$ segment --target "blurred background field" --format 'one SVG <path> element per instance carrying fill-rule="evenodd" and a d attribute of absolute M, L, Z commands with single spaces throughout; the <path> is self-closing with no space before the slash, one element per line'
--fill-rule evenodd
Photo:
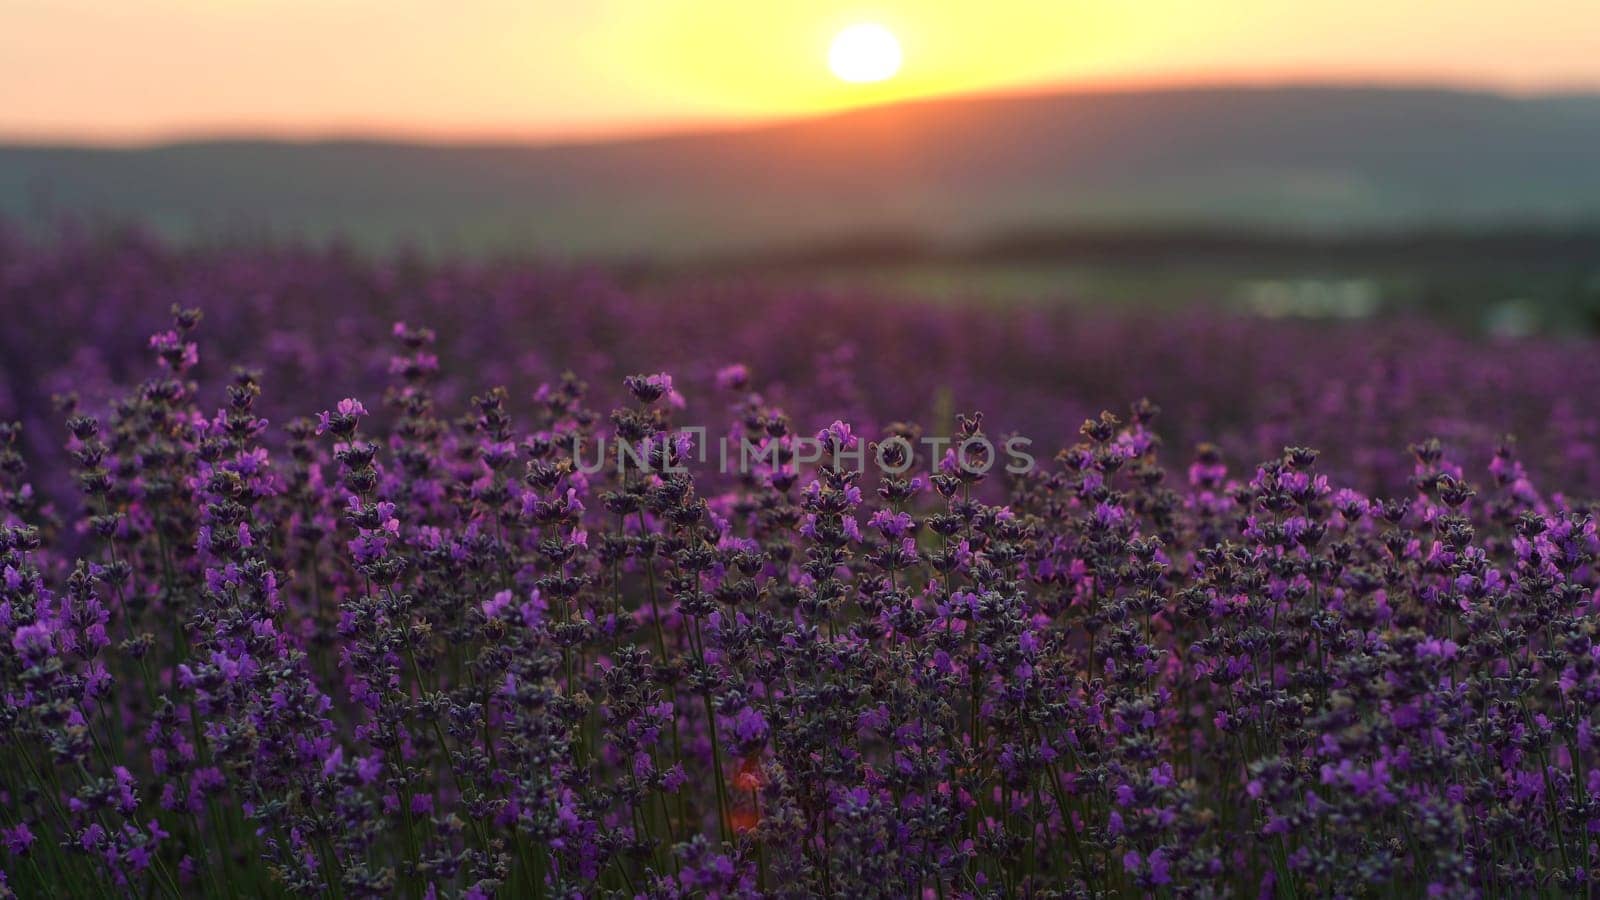
<path fill-rule="evenodd" d="M 74 393 L 92 410 L 140 381 L 149 369 L 144 336 L 159 330 L 173 302 L 207 310 L 200 372 L 221 378 L 235 365 L 260 370 L 265 415 L 281 424 L 348 396 L 380 398 L 393 380 L 387 332 L 396 320 L 437 329 L 445 375 L 437 389 L 441 404 L 458 404 L 499 384 L 508 388 L 510 409 L 529 410 L 540 388 L 571 370 L 590 383 L 599 398 L 619 399 L 622 376 L 641 371 L 671 372 L 690 401 L 686 421 L 717 424 L 726 415 L 712 382 L 726 365 L 747 365 L 753 383 L 808 433 L 840 417 L 870 435 L 903 420 L 944 435 L 958 412 L 985 411 L 992 434 L 1025 434 L 1045 461 L 1073 441 L 1082 420 L 1148 396 L 1164 408 L 1161 433 L 1180 460 L 1202 442 L 1220 443 L 1233 465 L 1249 466 L 1294 443 L 1321 447 L 1328 471 L 1362 488 L 1402 490 L 1411 471 L 1406 446 L 1433 436 L 1482 465 L 1511 437 L 1530 466 L 1567 491 L 1600 489 L 1600 354 L 1571 328 L 1543 335 L 1528 322 L 1487 334 L 1460 307 L 1384 307 L 1364 281 L 1258 284 L 1240 295 L 1222 271 L 1203 278 L 1157 265 L 1125 268 L 1109 279 L 1087 267 L 981 271 L 936 263 L 755 266 L 672 270 L 396 253 L 253 243 L 195 248 L 139 233 L 71 227 L 43 236 L 0 236 L 0 281 L 12 327 L 0 330 L 0 417 L 21 419 L 37 459 L 48 460 L 59 439 L 57 396 Z"/>
<path fill-rule="evenodd" d="M 280 420 L 307 412 L 295 403 L 333 383 L 377 395 L 387 380 L 379 338 L 395 319 L 439 328 L 443 356 L 472 363 L 446 383 L 456 399 L 505 383 L 518 404 L 566 368 L 612 391 L 627 372 L 663 370 L 705 387 L 719 366 L 744 363 L 810 428 L 839 415 L 875 429 L 902 418 L 947 428 L 955 411 L 986 409 L 1054 453 L 1086 417 L 1148 395 L 1168 409 L 1164 434 L 1182 454 L 1201 441 L 1219 441 L 1237 463 L 1255 463 L 1294 441 L 1327 448 L 1329 469 L 1368 488 L 1402 484 L 1407 443 L 1437 434 L 1484 460 L 1508 433 L 1564 487 L 1600 485 L 1591 439 L 1600 421 L 1600 370 L 1590 341 L 1600 328 L 1600 95 L 1329 84 L 1059 91 L 909 100 L 807 118 L 601 140 L 220 139 L 99 145 L 20 142 L 0 149 L 3 301 L 13 323 L 1 345 L 0 415 L 23 417 L 42 457 L 57 431 L 49 397 L 64 390 L 103 400 L 138 380 L 144 349 L 127 338 L 160 329 L 171 303 L 205 307 L 214 358 L 268 369 L 268 405 Z"/>
<path fill-rule="evenodd" d="M 377 255 L 404 248 L 429 256 L 581 261 L 652 281 L 757 275 L 794 283 L 863 285 L 945 299 L 1081 303 L 1112 308 L 1171 308 L 1203 303 L 1255 315 L 1327 318 L 1422 314 L 1471 331 L 1588 333 L 1600 314 L 1600 96 L 1581 93 L 1518 95 L 1472 90 L 1303 85 L 1046 92 L 907 101 L 794 121 L 604 140 L 447 141 L 234 139 L 91 146 L 29 141 L 0 147 L 0 213 L 25 232 L 44 233 L 65 217 L 109 227 L 132 224 L 188 246 L 332 242 Z"/>

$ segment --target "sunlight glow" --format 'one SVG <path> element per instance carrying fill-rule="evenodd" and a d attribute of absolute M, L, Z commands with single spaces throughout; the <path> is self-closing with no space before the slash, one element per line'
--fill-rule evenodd
<path fill-rule="evenodd" d="M 951 94 L 1298 81 L 1482 84 L 1518 92 L 1600 87 L 1600 59 L 1591 36 L 1600 28 L 1600 3 L 1589 0 L 1462 0 L 1451 3 L 1398 3 L 1375 0 L 1142 0 L 1126 3 L 1025 0 L 849 0 L 836 4 L 805 0 L 474 0 L 441 13 L 437 0 L 157 0 L 132 4 L 103 0 L 0 0 L 0 136 L 38 141 L 136 142 L 222 135 L 292 137 L 379 136 L 453 141 L 587 139 L 758 123 Z M 835 66 L 829 46 L 866 22 L 888 31 L 896 50 L 866 60 L 902 59 L 899 70 L 877 82 L 850 81 L 874 70 Z"/>
<path fill-rule="evenodd" d="M 828 60 L 831 71 L 842 80 L 854 83 L 870 83 L 884 81 L 898 72 L 903 58 L 898 40 L 890 31 L 880 24 L 864 23 L 847 27 L 835 37 L 830 48 Z"/>

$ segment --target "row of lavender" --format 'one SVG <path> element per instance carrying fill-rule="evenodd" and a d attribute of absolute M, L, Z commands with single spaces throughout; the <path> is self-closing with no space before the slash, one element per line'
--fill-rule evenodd
<path fill-rule="evenodd" d="M 393 321 L 427 322 L 438 331 L 447 356 L 463 363 L 434 387 L 441 402 L 453 408 L 490 386 L 506 385 L 514 411 L 523 412 L 535 387 L 569 369 L 589 379 L 606 403 L 617 401 L 621 376 L 640 371 L 671 371 L 693 404 L 687 414 L 702 421 L 721 413 L 710 394 L 717 369 L 734 362 L 748 364 L 768 396 L 812 428 L 840 417 L 871 433 L 899 420 L 915 420 L 945 434 L 956 410 L 985 409 L 993 430 L 1022 432 L 1047 449 L 1075 441 L 1076 422 L 1145 395 L 1166 407 L 1162 434 L 1173 448 L 1214 441 L 1238 464 L 1253 464 L 1293 442 L 1321 448 L 1331 473 L 1363 489 L 1395 491 L 1407 486 L 1406 445 L 1433 435 L 1479 466 L 1508 432 L 1517 435 L 1524 461 L 1565 490 L 1600 495 L 1600 358 L 1587 341 L 1532 340 L 1483 345 L 1418 322 L 1300 324 L 1229 317 L 1204 308 L 1169 315 L 1042 305 L 930 304 L 917 298 L 771 287 L 757 282 L 686 280 L 641 286 L 583 269 L 393 258 L 375 262 L 292 246 L 180 251 L 135 236 L 68 232 L 43 243 L 0 232 L 0 417 L 25 422 L 37 480 L 54 486 L 61 425 L 50 397 L 68 391 L 99 402 L 143 379 L 145 362 L 139 338 L 162 328 L 171 303 L 206 308 L 208 363 L 218 376 L 235 364 L 258 368 L 267 387 L 263 415 L 279 423 L 350 395 L 377 397 L 388 383 L 386 333 Z"/>
<path fill-rule="evenodd" d="M 20 895 L 1033 896 L 1047 893 L 1568 895 L 1586 890 L 1600 851 L 1600 771 L 1592 751 L 1598 601 L 1588 433 L 1599 397 L 1587 346 L 1473 345 L 1410 328 L 1315 335 L 1243 322 L 1072 321 L 1047 311 L 930 309 L 746 290 L 633 298 L 591 275 L 507 267 L 378 266 L 297 252 L 183 254 L 127 240 L 12 250 L 3 267 L 8 302 L 8 384 L 28 426 L 0 432 L 0 691 L 0 868 Z M 923 452 L 922 430 L 888 416 L 940 407 L 930 384 L 985 403 L 991 416 L 949 415 L 955 439 L 1025 428 L 1040 465 L 1014 474 Z M 1175 418 L 1185 435 L 1217 418 L 1228 449 L 1161 443 L 1153 404 L 1063 428 L 1070 403 L 1137 384 L 1207 403 Z M 674 429 L 690 424 L 764 451 L 753 464 L 715 472 Z M 208 319 L 182 308 L 147 344 L 129 334 L 161 296 L 207 303 Z M 792 459 L 805 438 L 906 473 Z M 1278 446 L 1259 467 L 1229 460 L 1302 433 L 1323 439 L 1329 454 Z M 611 375 L 680 355 L 687 377 Z M 449 332 L 375 323 L 423 309 Z M 594 383 L 536 374 L 567 363 L 600 373 Z M 37 406 L 53 379 L 82 396 Z M 35 475 L 69 484 L 76 496 L 28 487 Z M 831 333 L 858 342 L 855 357 L 829 350 Z M 1506 427 L 1527 428 L 1519 445 L 1494 439 Z"/>

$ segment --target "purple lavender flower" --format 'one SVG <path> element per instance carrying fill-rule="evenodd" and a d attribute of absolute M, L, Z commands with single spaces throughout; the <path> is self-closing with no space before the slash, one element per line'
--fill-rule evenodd
<path fill-rule="evenodd" d="M 1600 708 L 1600 540 L 1595 521 L 1600 407 L 1589 345 L 1536 341 L 1501 348 L 1395 323 L 1306 335 L 1287 325 L 1201 316 L 1135 323 L 1043 309 L 906 308 L 761 288 L 695 303 L 647 302 L 597 276 L 518 266 L 356 262 L 337 254 L 205 251 L 173 256 L 153 243 L 30 249 L 0 233 L 8 300 L 38 316 L 41 339 L 0 331 L 0 354 L 19 374 L 1 390 L 0 478 L 1 871 L 18 895 L 743 896 L 1582 895 L 1600 858 L 1595 708 Z M 1087 399 L 1137 382 L 1167 399 L 1089 418 Z M 1001 447 L 1013 428 L 1035 440 L 1038 465 L 1005 472 Z M 147 316 L 171 292 L 210 300 L 212 319 L 180 308 L 157 330 Z M 948 414 L 932 386 L 989 405 L 990 417 Z M 315 417 L 302 400 L 333 387 L 383 404 L 346 399 Z M 714 464 L 721 437 L 760 453 L 744 467 Z M 679 386 L 711 381 L 724 395 L 690 407 Z M 77 295 L 110 296 L 127 297 L 87 315 Z M 352 298 L 336 318 L 306 296 Z M 614 466 L 622 443 L 654 465 Z"/>

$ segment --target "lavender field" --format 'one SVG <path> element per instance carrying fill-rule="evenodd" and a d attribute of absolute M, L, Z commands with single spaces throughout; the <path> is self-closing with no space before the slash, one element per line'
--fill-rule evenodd
<path fill-rule="evenodd" d="M 1164 313 L 1020 303 L 961 304 L 746 281 L 636 283 L 601 270 L 261 246 L 179 249 L 139 236 L 65 231 L 48 238 L 1 235 L 0 439 L 0 895 L 108 897 L 1559 897 L 1589 895 L 1600 856 L 1600 753 L 1592 745 L 1599 677 L 1600 352 L 1593 341 L 1547 337 L 1492 341 L 1414 319 L 1315 324 L 1249 319 L 1202 307 Z"/>

